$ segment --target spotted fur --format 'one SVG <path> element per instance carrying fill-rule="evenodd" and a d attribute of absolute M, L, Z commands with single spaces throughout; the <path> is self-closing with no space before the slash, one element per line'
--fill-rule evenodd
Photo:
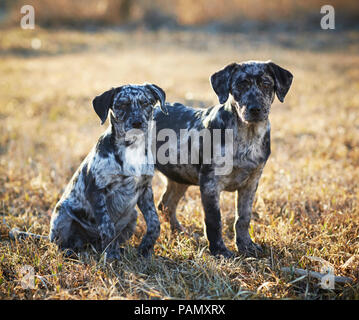
<path fill-rule="evenodd" d="M 245 254 L 254 254 L 261 249 L 259 245 L 255 244 L 251 239 L 248 231 L 253 201 L 261 173 L 270 154 L 270 123 L 268 119 L 269 111 L 275 95 L 282 101 L 290 88 L 293 76 L 290 72 L 271 62 L 259 62 L 251 61 L 242 63 L 233 63 L 212 75 L 210 79 L 213 88 L 219 98 L 220 104 L 206 109 L 195 109 L 176 103 L 168 109 L 170 115 L 166 116 L 155 110 L 156 131 L 160 131 L 164 128 L 172 128 L 177 132 L 178 145 L 191 143 L 189 136 L 181 139 L 180 133 L 181 129 L 194 130 L 200 131 L 204 128 L 208 128 L 212 133 L 214 129 L 233 129 L 233 170 L 228 175 L 215 175 L 216 161 L 209 164 L 202 163 L 202 141 L 197 149 L 200 154 L 200 160 L 198 164 L 164 164 L 156 163 L 156 168 L 166 176 L 168 181 L 166 190 L 161 199 L 158 208 L 167 215 L 173 229 L 181 229 L 181 225 L 176 218 L 176 211 L 177 203 L 190 185 L 199 185 L 205 214 L 205 226 L 210 252 L 214 255 L 220 254 L 228 258 L 234 254 L 226 248 L 222 237 L 221 216 L 219 202 L 221 191 L 236 191 L 237 203 L 235 224 L 236 242 L 238 251 Z M 224 140 L 222 138 L 217 150 L 225 150 Z M 157 149 L 163 145 L 163 141 L 157 141 Z M 178 147 L 178 161 L 181 156 Z"/>
<path fill-rule="evenodd" d="M 70 249 L 74 251 L 81 251 L 88 243 L 101 252 L 106 251 L 108 259 L 120 259 L 120 245 L 131 237 L 135 229 L 137 218 L 137 212 L 134 206 L 138 205 L 145 219 L 147 226 L 147 231 L 139 247 L 139 252 L 145 256 L 150 255 L 156 240 L 160 232 L 160 224 L 154 204 L 151 183 L 154 169 L 150 156 L 150 148 L 144 147 L 145 152 L 141 155 L 139 151 L 146 139 L 140 139 L 141 132 L 145 136 L 151 133 L 152 128 L 148 125 L 153 116 L 153 108 L 158 100 L 165 113 L 165 94 L 163 90 L 155 85 L 147 84 L 143 85 L 127 85 L 107 91 L 93 100 L 94 108 L 103 124 L 110 113 L 110 125 L 87 156 L 73 176 L 52 214 L 49 238 L 63 249 Z M 132 129 L 140 130 L 129 136 L 128 134 Z"/>

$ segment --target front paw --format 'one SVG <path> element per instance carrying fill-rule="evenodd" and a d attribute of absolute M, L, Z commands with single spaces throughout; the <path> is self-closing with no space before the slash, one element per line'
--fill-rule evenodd
<path fill-rule="evenodd" d="M 237 249 L 239 253 L 249 257 L 258 257 L 262 255 L 263 254 L 263 250 L 261 246 L 260 245 L 255 243 L 250 239 L 245 241 L 241 240 L 237 240 Z"/>
<path fill-rule="evenodd" d="M 171 221 L 171 232 L 174 233 L 186 233 L 186 229 L 177 221 L 173 223 Z"/>
<path fill-rule="evenodd" d="M 147 259 L 151 257 L 152 255 L 152 250 L 153 252 L 152 248 L 148 248 L 147 246 L 147 248 L 143 246 L 140 246 L 138 249 L 138 251 L 139 255 Z"/>
<path fill-rule="evenodd" d="M 236 255 L 234 253 L 225 247 L 216 247 L 214 248 L 210 248 L 210 251 L 211 255 L 218 257 L 223 256 L 225 258 L 232 258 Z"/>
<path fill-rule="evenodd" d="M 122 254 L 124 250 L 123 248 L 119 248 L 118 250 L 108 250 L 105 252 L 106 258 L 105 258 L 107 262 L 121 261 L 121 254 Z"/>
<path fill-rule="evenodd" d="M 63 254 L 65 258 L 70 259 L 78 259 L 78 256 L 75 251 L 71 250 L 73 249 L 65 248 L 67 249 L 63 249 Z"/>

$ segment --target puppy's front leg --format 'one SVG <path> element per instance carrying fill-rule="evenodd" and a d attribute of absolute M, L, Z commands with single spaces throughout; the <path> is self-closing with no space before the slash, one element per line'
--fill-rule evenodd
<path fill-rule="evenodd" d="M 114 224 L 113 223 L 108 212 L 106 204 L 106 198 L 102 190 L 93 190 L 89 195 L 89 199 L 92 205 L 94 212 L 96 223 L 97 224 L 100 237 L 102 250 L 104 250 L 107 254 L 107 259 L 112 260 L 120 260 L 120 251 L 117 244 Z"/>
<path fill-rule="evenodd" d="M 221 216 L 219 202 L 220 193 L 215 179 L 213 171 L 205 174 L 203 173 L 200 174 L 200 186 L 201 198 L 205 213 L 205 229 L 208 241 L 209 241 L 209 248 L 212 255 L 222 255 L 228 258 L 234 255 L 230 250 L 226 248 L 222 236 L 222 229 Z"/>
<path fill-rule="evenodd" d="M 238 251 L 243 254 L 251 256 L 256 256 L 262 252 L 261 246 L 253 242 L 250 236 L 248 231 L 251 218 L 252 208 L 254 199 L 258 184 L 259 176 L 253 178 L 249 181 L 247 185 L 237 191 L 236 211 L 235 228 L 236 243 Z"/>
<path fill-rule="evenodd" d="M 153 193 L 151 183 L 148 183 L 145 187 L 142 194 L 139 197 L 137 204 L 142 213 L 144 217 L 146 222 L 147 228 L 146 234 L 145 234 L 139 247 L 139 253 L 145 257 L 147 257 L 151 255 L 154 245 L 156 241 L 160 234 L 160 224 L 159 220 L 155 206 L 153 197 Z"/>

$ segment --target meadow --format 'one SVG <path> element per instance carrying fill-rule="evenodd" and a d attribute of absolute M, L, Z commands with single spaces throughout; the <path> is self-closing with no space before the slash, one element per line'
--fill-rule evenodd
<path fill-rule="evenodd" d="M 254 34 L 174 31 L 162 30 L 154 32 L 142 30 L 125 31 L 106 29 L 95 31 L 47 30 L 37 27 L 34 31 L 12 28 L 0 31 L 0 299 L 284 299 L 359 299 L 359 168 L 359 32 L 353 31 L 332 33 L 325 31 L 294 33 L 258 31 Z M 125 246 L 123 261 L 106 265 L 101 255 L 91 251 L 76 258 L 66 258 L 53 244 L 29 239 L 21 242 L 10 242 L 8 235 L 9 229 L 14 227 L 44 235 L 48 234 L 51 212 L 70 178 L 106 126 L 101 126 L 91 104 L 92 98 L 111 87 L 129 83 L 154 83 L 165 89 L 169 103 L 177 101 L 194 106 L 210 106 L 218 102 L 209 82 L 209 76 L 232 61 L 269 59 L 291 71 L 294 76 L 293 85 L 283 105 L 276 99 L 270 114 L 272 130 L 272 153 L 264 170 L 256 196 L 250 234 L 264 249 L 264 255 L 255 259 L 238 255 L 234 260 L 210 257 L 203 229 L 203 211 L 198 187 L 191 187 L 178 205 L 178 218 L 189 234 L 172 234 L 168 222 L 161 216 L 161 234 L 156 244 L 153 257 L 149 260 L 138 257 L 136 249 L 145 231 L 145 222 L 140 214 L 135 234 Z M 314 277 L 284 273 L 281 268 L 289 267 L 320 271 L 321 264 L 307 257 L 316 257 L 327 261 L 334 269 L 335 275 L 351 277 L 353 282 L 342 285 L 336 284 L 334 289 L 323 289 Z M 228 247 L 234 251 L 234 193 L 222 193 L 221 202 L 224 239 Z M 27 265 L 35 269 L 35 288 L 23 288 L 21 268 Z M 156 173 L 153 182 L 156 203 L 165 187 L 162 177 Z"/>

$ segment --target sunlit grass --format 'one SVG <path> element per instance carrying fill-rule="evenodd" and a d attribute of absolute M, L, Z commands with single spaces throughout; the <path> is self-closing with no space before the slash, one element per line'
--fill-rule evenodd
<path fill-rule="evenodd" d="M 4 299 L 24 298 L 29 299 L 148 299 L 152 298 L 225 299 L 289 298 L 298 299 L 358 299 L 359 239 L 358 181 L 359 177 L 359 71 L 358 44 L 330 51 L 290 49 L 266 42 L 258 43 L 243 35 L 218 35 L 159 32 L 126 34 L 106 31 L 91 34 L 72 31 L 49 32 L 40 29 L 30 33 L 9 30 L 0 32 L 0 49 L 3 54 L 0 61 L 0 269 L 0 297 Z M 272 154 L 264 170 L 257 193 L 251 225 L 254 240 L 264 246 L 264 257 L 255 259 L 238 256 L 235 260 L 215 259 L 209 255 L 203 231 L 203 212 L 198 188 L 191 187 L 178 207 L 178 218 L 192 236 L 172 234 L 167 222 L 161 217 L 161 235 L 155 247 L 155 255 L 148 261 L 138 258 L 136 249 L 144 233 L 145 223 L 140 216 L 135 235 L 127 245 L 123 261 L 117 264 L 105 265 L 102 257 L 91 251 L 77 259 L 66 259 L 55 246 L 45 241 L 8 242 L 9 226 L 41 234 L 48 234 L 51 212 L 70 177 L 105 128 L 101 127 L 91 105 L 92 98 L 110 87 L 128 83 L 152 82 L 165 89 L 168 101 L 192 102 L 185 97 L 210 105 L 216 103 L 216 97 L 209 84 L 208 77 L 227 63 L 246 59 L 272 60 L 294 73 L 294 83 L 284 104 L 275 101 L 271 112 L 272 136 Z M 320 271 L 320 265 L 309 260 L 306 256 L 320 257 L 334 266 L 336 275 L 350 276 L 355 282 L 329 290 L 322 290 L 314 278 L 291 283 L 296 277 L 281 272 L 281 268 L 291 266 Z M 223 193 L 221 200 L 224 240 L 233 251 L 234 193 Z M 19 268 L 25 265 L 33 266 L 36 275 L 35 289 L 22 289 Z M 156 203 L 165 188 L 160 177 L 156 175 L 153 182 Z M 30 47 L 33 37 L 41 39 L 42 46 L 36 51 Z"/>

